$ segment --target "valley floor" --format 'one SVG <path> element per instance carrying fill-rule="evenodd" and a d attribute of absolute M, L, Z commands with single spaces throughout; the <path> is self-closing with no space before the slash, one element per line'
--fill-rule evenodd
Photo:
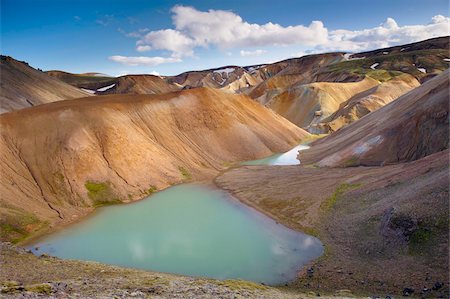
<path fill-rule="evenodd" d="M 245 166 L 232 168 L 218 176 L 214 181 L 217 186 L 230 192 L 242 202 L 255 208 L 291 228 L 317 236 L 326 246 L 325 255 L 313 262 L 308 270 L 300 274 L 298 280 L 286 286 L 276 288 L 249 282 L 229 280 L 225 281 L 180 276 L 129 269 L 89 262 L 63 260 L 46 256 L 37 257 L 24 249 L 8 243 L 1 243 L 0 258 L 0 280 L 2 296 L 9 297 L 23 296 L 27 297 L 46 296 L 85 298 L 137 297 L 170 298 L 305 298 L 328 294 L 335 296 L 401 296 L 405 288 L 414 288 L 413 297 L 448 297 L 448 291 L 448 159 L 449 151 L 445 150 L 414 162 L 379 167 L 317 168 L 310 166 Z"/>
<path fill-rule="evenodd" d="M 401 296 L 405 288 L 415 289 L 413 295 L 423 297 L 447 297 L 449 276 L 448 269 L 448 157 L 450 151 L 446 150 L 413 162 L 380 167 L 318 168 L 307 166 L 249 166 L 233 169 L 216 178 L 215 182 L 221 188 L 227 190 L 244 203 L 257 209 L 289 227 L 317 236 L 326 245 L 325 254 L 314 263 L 307 273 L 303 274 L 291 287 L 298 290 L 329 291 L 340 289 L 347 289 L 368 294 Z"/>

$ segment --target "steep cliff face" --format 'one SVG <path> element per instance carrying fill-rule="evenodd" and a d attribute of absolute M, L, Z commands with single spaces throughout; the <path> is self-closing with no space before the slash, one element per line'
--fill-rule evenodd
<path fill-rule="evenodd" d="M 0 90 L 0 113 L 7 112 L 51 102 L 88 96 L 89 94 L 77 88 L 53 78 L 42 72 L 31 67 L 24 62 L 21 62 L 7 56 L 0 56 L 0 71 L 1 75 Z"/>
<path fill-rule="evenodd" d="M 93 206 L 139 199 L 155 191 L 180 182 L 211 177 L 231 162 L 260 158 L 275 152 L 285 151 L 309 135 L 283 118 L 245 96 L 230 95 L 213 89 L 199 88 L 157 96 L 143 95 L 112 95 L 58 102 L 2 115 L 0 119 L 1 129 L 0 149 L 2 153 L 0 158 L 1 214 L 2 224 L 12 228 L 18 238 L 38 228 L 43 222 L 68 221 L 74 220 Z"/>
<path fill-rule="evenodd" d="M 449 69 L 441 74 L 387 105 L 325 138 L 314 143 L 312 148 L 301 153 L 301 158 L 304 163 L 314 163 L 319 166 L 333 167 L 338 166 L 378 165 L 410 161 L 447 149 L 449 145 L 449 133 L 448 129 L 449 121 L 449 105 L 448 101 L 449 87 Z"/>

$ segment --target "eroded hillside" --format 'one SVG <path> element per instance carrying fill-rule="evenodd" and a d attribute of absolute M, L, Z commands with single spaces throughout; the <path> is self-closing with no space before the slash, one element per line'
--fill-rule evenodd
<path fill-rule="evenodd" d="M 140 199 L 153 192 L 174 184 L 193 179 L 198 180 L 210 177 L 233 162 L 260 158 L 275 152 L 286 151 L 309 134 L 243 95 L 231 95 L 212 89 L 201 88 L 156 96 L 144 95 L 113 95 L 59 102 L 5 114 L 0 117 L 1 131 L 0 150 L 1 182 L 1 222 L 9 230 L 2 230 L 2 239 L 15 239 L 20 238 L 48 223 L 73 221 L 94 206 Z"/>
<path fill-rule="evenodd" d="M 89 94 L 77 88 L 53 78 L 42 72 L 31 67 L 27 64 L 16 60 L 8 56 L 1 56 L 0 61 L 1 84 L 0 85 L 0 113 L 12 111 L 47 103 L 64 100 L 88 96 Z"/>
<path fill-rule="evenodd" d="M 315 163 L 319 166 L 340 166 L 379 165 L 410 161 L 418 159 L 431 154 L 448 148 L 449 101 L 449 69 L 441 74 L 387 105 L 323 139 L 316 142 L 311 150 L 302 152 L 301 159 L 307 163 Z"/>

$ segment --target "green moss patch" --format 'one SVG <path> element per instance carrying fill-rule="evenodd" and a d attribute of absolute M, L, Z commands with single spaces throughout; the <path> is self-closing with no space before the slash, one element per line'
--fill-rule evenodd
<path fill-rule="evenodd" d="M 430 71 L 437 70 L 442 71 L 448 68 L 448 63 L 442 59 L 448 58 L 449 51 L 444 49 L 430 49 L 426 50 L 422 50 L 384 55 L 379 55 L 372 57 L 347 61 L 343 61 L 332 64 L 326 67 L 321 73 L 325 74 L 329 73 L 340 74 L 346 74 L 351 76 L 362 77 L 367 76 L 382 82 L 388 81 L 402 74 L 407 73 L 419 78 L 425 76 L 416 68 L 422 67 Z M 371 69 L 371 66 L 376 63 L 379 64 L 375 70 Z"/>
<path fill-rule="evenodd" d="M 340 199 L 341 199 L 344 193 L 350 190 L 355 189 L 361 186 L 361 184 L 352 184 L 344 183 L 340 185 L 339 185 L 333 194 L 329 197 L 321 204 L 321 208 L 324 210 L 329 210 L 333 208 L 338 201 Z"/>
<path fill-rule="evenodd" d="M 448 230 L 448 224 L 444 217 L 440 217 L 436 219 L 420 220 L 417 223 L 417 227 L 413 230 L 409 236 L 408 249 L 408 253 L 412 255 L 420 255 L 429 254 L 433 251 L 436 250 L 437 246 L 440 242 L 440 238 L 446 238 Z"/>
<path fill-rule="evenodd" d="M 192 179 L 192 177 L 190 173 L 189 173 L 187 169 L 182 166 L 179 166 L 178 169 L 183 178 L 183 180 L 188 181 Z"/>
<path fill-rule="evenodd" d="M 4 210 L 0 216 L 0 240 L 4 241 L 8 241 L 14 243 L 18 243 L 29 237 L 32 232 L 38 230 L 42 228 L 48 224 L 47 222 L 42 222 L 38 217 L 31 213 L 25 211 L 21 209 L 10 207 Z"/>
<path fill-rule="evenodd" d="M 92 201 L 94 207 L 98 207 L 107 205 L 118 204 L 122 202 L 121 200 L 116 197 L 111 187 L 109 182 L 96 182 L 88 181 L 84 184 L 88 192 L 88 196 Z"/>

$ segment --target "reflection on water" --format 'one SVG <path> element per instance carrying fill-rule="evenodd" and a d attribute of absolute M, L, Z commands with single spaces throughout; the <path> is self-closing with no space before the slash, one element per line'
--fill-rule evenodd
<path fill-rule="evenodd" d="M 300 162 L 297 158 L 298 152 L 302 150 L 308 149 L 310 147 L 307 145 L 302 144 L 295 147 L 289 151 L 281 154 L 275 154 L 265 158 L 256 160 L 248 161 L 247 161 L 241 164 L 245 165 L 296 165 L 300 164 Z"/>
<path fill-rule="evenodd" d="M 251 280 L 268 284 L 278 284 L 294 279 L 299 268 L 322 253 L 323 247 L 318 239 L 283 227 L 267 217 L 241 204 L 224 192 L 196 185 L 179 185 L 158 193 L 145 200 L 136 203 L 103 208 L 95 215 L 87 220 L 48 237 L 29 248 L 38 254 L 47 253 L 64 258 L 90 260 L 130 267 L 166 272 L 223 279 L 231 278 Z"/>

